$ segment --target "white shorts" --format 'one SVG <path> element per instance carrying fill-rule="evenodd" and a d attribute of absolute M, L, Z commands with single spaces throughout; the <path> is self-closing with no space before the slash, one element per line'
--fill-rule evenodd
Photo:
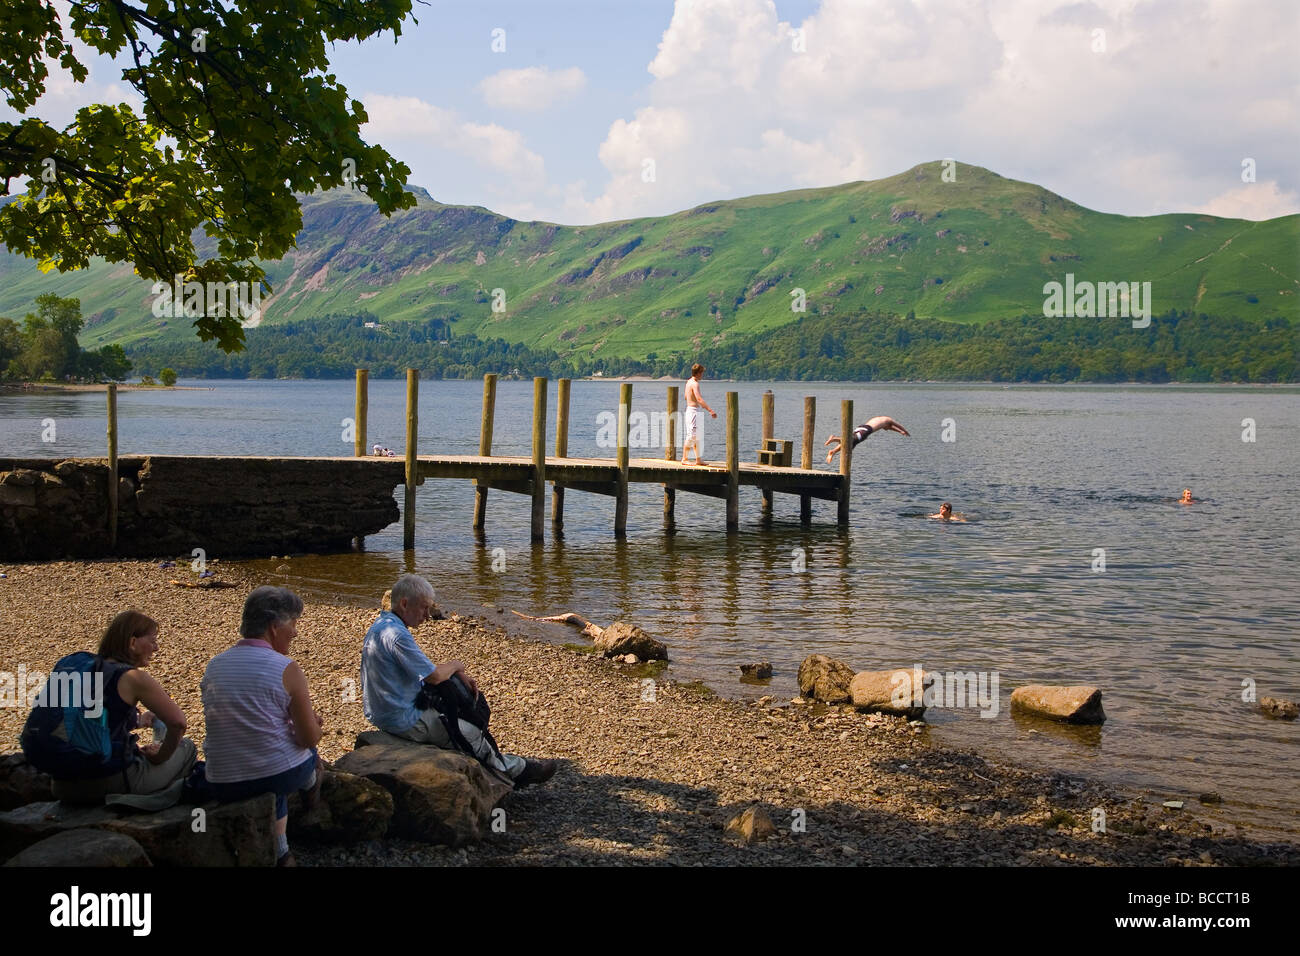
<path fill-rule="evenodd" d="M 686 411 L 685 422 L 685 433 L 684 442 L 698 441 L 699 435 L 699 428 L 700 408 L 697 406 L 688 406 Z"/>

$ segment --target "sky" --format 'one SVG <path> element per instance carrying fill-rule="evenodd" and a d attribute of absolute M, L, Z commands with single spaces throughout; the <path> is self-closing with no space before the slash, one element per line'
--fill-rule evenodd
<path fill-rule="evenodd" d="M 1134 216 L 1186 211 L 1258 220 L 1300 212 L 1300 4 L 1293 0 L 672 0 L 524 0 L 520 2 L 417 2 L 395 45 L 391 35 L 333 47 L 331 66 L 370 117 L 362 133 L 411 167 L 410 179 L 441 202 L 478 205 L 515 218 L 577 224 L 666 214 L 718 199 L 888 177 L 921 163 L 949 158 L 1040 185 L 1091 209 Z M 40 109 L 51 121 L 68 121 L 79 104 L 135 99 L 111 61 L 100 58 L 85 85 L 54 74 Z"/>

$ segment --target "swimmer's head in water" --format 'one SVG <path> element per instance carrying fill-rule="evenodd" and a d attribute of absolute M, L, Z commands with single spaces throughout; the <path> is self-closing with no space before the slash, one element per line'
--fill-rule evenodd
<path fill-rule="evenodd" d="M 1185 502 L 1190 502 L 1193 500 L 1192 493 L 1190 489 L 1184 489 L 1181 500 Z"/>
<path fill-rule="evenodd" d="M 943 517 L 947 517 L 951 515 L 952 509 L 952 504 L 945 502 L 941 505 L 939 514 Z"/>

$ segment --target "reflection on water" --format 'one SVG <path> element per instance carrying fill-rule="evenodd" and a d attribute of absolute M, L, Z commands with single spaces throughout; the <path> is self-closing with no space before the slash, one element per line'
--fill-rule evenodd
<path fill-rule="evenodd" d="M 814 501 L 814 526 L 800 527 L 797 498 L 777 494 L 772 525 L 760 525 L 757 493 L 742 488 L 740 531 L 726 534 L 722 500 L 678 493 L 676 535 L 663 533 L 661 489 L 632 486 L 626 540 L 612 537 L 614 499 L 569 491 L 563 539 L 529 542 L 529 499 L 493 490 L 483 537 L 471 532 L 473 489 L 468 482 L 430 480 L 418 490 L 417 550 L 403 554 L 398 524 L 367 540 L 366 552 L 253 563 L 313 599 L 370 604 L 404 571 L 425 573 L 450 605 L 520 627 L 513 615 L 484 611 L 483 602 L 537 616 L 575 611 L 601 624 L 627 617 L 667 641 L 673 660 L 670 677 L 703 679 L 729 696 L 794 695 L 797 664 L 807 653 L 829 653 L 862 670 L 921 665 L 928 671 L 999 672 L 1001 696 L 999 717 L 981 720 L 976 709 L 928 711 L 936 741 L 991 749 L 1031 765 L 1087 773 L 1177 798 L 1218 790 L 1226 804 L 1201 813 L 1295 832 L 1298 724 L 1263 719 L 1241 697 L 1243 680 L 1254 680 L 1261 694 L 1300 698 L 1300 662 L 1295 635 L 1300 538 L 1294 500 L 1300 463 L 1300 390 L 1296 389 L 1026 388 L 741 384 L 741 449 L 758 448 L 759 394 L 768 386 L 776 393 L 776 436 L 800 439 L 803 394 L 818 396 L 818 443 L 839 426 L 839 398 L 854 399 L 856 420 L 888 412 L 914 436 L 873 436 L 855 450 L 852 525 L 836 529 L 833 503 Z M 340 421 L 352 414 L 352 382 L 226 383 L 213 392 L 123 393 L 123 451 L 341 454 Z M 0 396 L 0 442 L 11 454 L 62 455 L 97 453 L 103 444 L 102 395 L 47 398 Z M 481 385 L 426 382 L 422 383 L 421 448 L 453 454 L 476 451 Z M 1109 719 L 1101 729 L 1068 728 L 1010 717 L 1009 693 L 1024 683 L 1097 684 Z M 572 393 L 570 454 L 609 456 L 595 441 L 600 413 L 617 409 L 617 383 L 576 383 Z M 531 382 L 500 383 L 494 447 L 499 454 L 528 454 Z M 372 382 L 369 443 L 401 445 L 403 382 Z M 775 674 L 767 686 L 740 682 L 739 664 L 770 659 Z M 636 384 L 633 410 L 657 411 L 664 386 Z M 963 525 L 924 520 L 945 500 L 969 519 Z M 46 416 L 59 420 L 57 449 L 41 445 L 39 423 Z M 704 455 L 720 453 L 723 428 L 706 421 Z M 1239 440 L 1245 416 L 1259 423 L 1254 444 Z M 706 399 L 718 406 L 725 387 L 705 380 Z M 537 625 L 565 642 L 576 633 L 563 625 Z M 956 420 L 957 442 L 940 440 L 945 418 Z M 1185 486 L 1199 499 L 1194 507 L 1175 504 Z"/>

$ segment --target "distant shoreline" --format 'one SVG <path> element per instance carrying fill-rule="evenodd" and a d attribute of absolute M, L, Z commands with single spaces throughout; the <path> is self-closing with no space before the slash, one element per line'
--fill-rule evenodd
<path fill-rule="evenodd" d="M 0 383 L 0 392 L 29 393 L 56 393 L 105 392 L 108 383 L 92 384 L 10 383 Z M 175 386 L 116 383 L 119 391 L 163 391 L 186 390 L 213 390 L 214 386 Z"/>
<path fill-rule="evenodd" d="M 706 375 L 705 382 L 720 384 L 801 384 L 809 386 L 899 387 L 914 386 L 970 387 L 975 386 L 1011 388 L 1078 388 L 1101 389 L 1125 388 L 1174 389 L 1182 388 L 1197 389 L 1298 389 L 1300 383 L 1276 382 L 1265 383 L 1119 382 L 999 382 L 988 380 L 925 380 L 913 379 L 860 381 L 854 380 L 750 379 L 710 378 Z M 52 394 L 106 391 L 105 384 L 0 383 L 0 394 Z M 660 383 L 684 383 L 686 378 L 638 376 L 574 376 L 573 381 L 592 382 L 655 384 Z M 352 382 L 348 377 L 280 378 L 244 378 L 189 379 L 194 381 L 218 383 L 241 382 Z M 118 383 L 118 391 L 211 391 L 218 385 L 147 386 L 137 383 Z M 478 379 L 445 379 L 422 379 L 426 382 L 478 382 Z M 405 381 L 402 377 L 382 378 L 373 376 L 370 381 Z M 528 381 L 522 377 L 518 379 L 503 378 L 503 381 Z"/>

